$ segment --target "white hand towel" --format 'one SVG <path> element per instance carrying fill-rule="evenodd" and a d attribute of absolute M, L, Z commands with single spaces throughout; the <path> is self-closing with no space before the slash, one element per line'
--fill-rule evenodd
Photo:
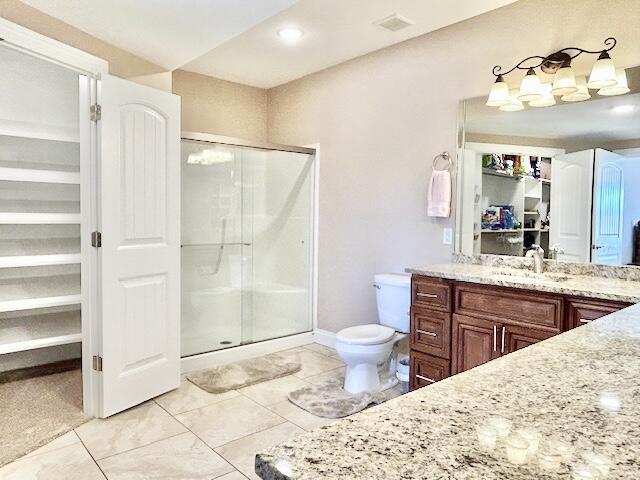
<path fill-rule="evenodd" d="M 435 217 L 450 217 L 451 193 L 451 178 L 449 170 L 433 170 L 428 195 L 428 216 Z"/>

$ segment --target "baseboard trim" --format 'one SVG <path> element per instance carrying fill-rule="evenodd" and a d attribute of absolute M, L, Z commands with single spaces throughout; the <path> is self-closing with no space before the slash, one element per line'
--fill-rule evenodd
<path fill-rule="evenodd" d="M 259 342 L 252 344 L 239 346 L 226 349 L 183 358 L 181 360 L 181 369 L 182 373 L 203 369 L 247 359 L 309 344 L 316 341 L 314 332 L 307 332 L 305 333 Z"/>
<path fill-rule="evenodd" d="M 321 329 L 316 329 L 314 332 L 314 342 L 331 348 L 335 348 L 336 338 L 336 333 L 329 331 Z"/>

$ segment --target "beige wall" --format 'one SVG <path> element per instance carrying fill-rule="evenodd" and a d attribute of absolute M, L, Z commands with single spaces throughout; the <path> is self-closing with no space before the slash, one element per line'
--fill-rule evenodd
<path fill-rule="evenodd" d="M 173 92 L 182 97 L 182 129 L 186 131 L 196 131 L 255 140 L 267 140 L 267 91 L 262 89 L 243 85 L 177 69 L 173 74 Z"/>
<path fill-rule="evenodd" d="M 448 261 L 452 248 L 442 244 L 442 228 L 454 225 L 452 221 L 426 218 L 426 194 L 433 156 L 444 149 L 455 153 L 458 103 L 461 99 L 486 94 L 492 81 L 491 68 L 497 64 L 508 65 L 534 54 L 544 54 L 559 48 L 576 45 L 596 49 L 607 36 L 614 35 L 620 43 L 611 54 L 619 66 L 640 64 L 640 0 L 581 0 L 522 0 L 514 4 L 478 17 L 345 63 L 269 91 L 269 141 L 301 145 L 319 142 L 321 146 L 319 260 L 319 327 L 334 331 L 347 326 L 376 321 L 375 297 L 371 282 L 376 272 L 402 272 L 405 266 Z M 591 59 L 575 63 L 583 70 Z"/>

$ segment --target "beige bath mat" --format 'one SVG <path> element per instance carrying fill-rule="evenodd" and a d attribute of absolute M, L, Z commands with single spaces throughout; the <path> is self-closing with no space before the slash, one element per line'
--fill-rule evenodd
<path fill-rule="evenodd" d="M 288 394 L 288 399 L 293 403 L 303 409 L 317 416 L 327 418 L 340 418 L 348 416 L 363 410 L 373 404 L 379 404 L 390 398 L 387 392 L 382 392 L 370 393 L 366 392 L 356 395 L 350 394 L 342 388 L 342 381 L 338 379 L 332 379 L 317 385 L 302 388 Z"/>
<path fill-rule="evenodd" d="M 0 384 L 0 467 L 44 445 L 84 423 L 89 419 L 82 414 L 82 378 L 80 369 L 71 371 L 4 383 Z"/>
<path fill-rule="evenodd" d="M 301 367 L 300 363 L 283 354 L 277 353 L 240 361 L 235 363 L 198 371 L 187 375 L 187 379 L 197 386 L 210 393 L 221 393 L 293 374 L 299 371 Z"/>

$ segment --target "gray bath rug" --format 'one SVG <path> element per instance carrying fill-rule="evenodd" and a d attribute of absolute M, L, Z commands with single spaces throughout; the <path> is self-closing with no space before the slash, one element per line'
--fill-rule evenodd
<path fill-rule="evenodd" d="M 223 393 L 227 391 L 249 386 L 259 383 L 293 374 L 301 370 L 301 364 L 293 360 L 287 355 L 276 353 L 240 361 L 234 363 L 197 371 L 187 375 L 187 379 L 200 388 L 210 393 Z"/>
<path fill-rule="evenodd" d="M 82 372 L 78 369 L 65 372 L 13 381 L 0 384 L 0 467 L 44 445 L 90 420 L 82 414 Z"/>
<path fill-rule="evenodd" d="M 390 397 L 388 392 L 380 392 L 372 393 L 366 392 L 356 395 L 350 394 L 343 389 L 343 385 L 341 379 L 332 379 L 317 385 L 302 388 L 288 394 L 288 399 L 293 403 L 303 409 L 317 416 L 325 418 L 342 418 L 356 413 L 364 409 L 373 404 L 379 404 L 389 399 Z"/>

